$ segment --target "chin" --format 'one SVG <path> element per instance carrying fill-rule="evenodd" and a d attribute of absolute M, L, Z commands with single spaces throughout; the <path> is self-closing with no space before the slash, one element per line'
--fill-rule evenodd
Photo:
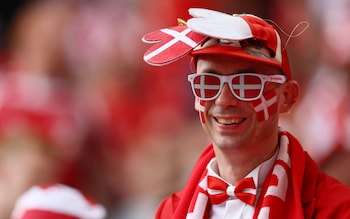
<path fill-rule="evenodd" d="M 213 144 L 218 148 L 222 150 L 235 149 L 237 149 L 241 147 L 245 147 L 246 143 L 240 139 L 232 139 L 232 137 L 229 139 L 222 139 L 214 141 L 213 141 L 214 143 Z"/>

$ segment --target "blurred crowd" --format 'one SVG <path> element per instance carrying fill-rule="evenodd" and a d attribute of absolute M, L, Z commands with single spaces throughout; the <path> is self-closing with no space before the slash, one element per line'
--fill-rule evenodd
<path fill-rule="evenodd" d="M 186 77 L 191 69 L 186 59 L 161 68 L 148 66 L 141 57 L 149 46 L 140 41 L 144 34 L 161 28 L 177 25 L 176 18 L 188 19 L 188 7 L 204 7 L 226 12 L 251 13 L 274 20 L 285 33 L 283 41 L 287 41 L 293 77 L 301 83 L 301 97 L 293 112 L 283 117 L 282 126 L 294 133 L 325 171 L 350 185 L 350 174 L 346 169 L 350 163 L 350 108 L 347 94 L 350 90 L 350 42 L 347 38 L 350 27 L 350 0 L 290 0 L 286 1 L 270 0 L 253 0 L 243 1 L 233 0 L 203 1 L 109 0 L 25 0 L 1 4 L 0 37 L 1 41 L 0 68 L 0 218 L 9 218 L 18 197 L 34 185 L 46 183 L 61 183 L 78 189 L 88 194 L 106 207 L 108 219 L 153 218 L 154 210 L 162 198 L 183 185 L 199 153 L 209 142 L 202 130 L 194 106 L 194 101 Z M 307 21 L 310 25 L 299 38 L 288 36 L 300 21 Z"/>

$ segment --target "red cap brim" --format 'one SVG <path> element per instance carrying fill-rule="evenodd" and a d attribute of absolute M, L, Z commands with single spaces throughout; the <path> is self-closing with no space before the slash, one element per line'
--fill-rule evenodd
<path fill-rule="evenodd" d="M 215 46 L 205 47 L 205 48 L 192 51 L 190 55 L 194 57 L 201 55 L 221 55 L 235 57 L 235 58 L 247 60 L 264 64 L 276 67 L 282 70 L 286 75 L 289 80 L 290 78 L 289 65 L 287 69 L 285 66 L 284 66 L 279 62 L 278 61 L 266 58 L 255 56 L 249 53 L 243 49 L 239 47 L 228 46 L 224 46 L 220 45 L 222 46 Z"/>

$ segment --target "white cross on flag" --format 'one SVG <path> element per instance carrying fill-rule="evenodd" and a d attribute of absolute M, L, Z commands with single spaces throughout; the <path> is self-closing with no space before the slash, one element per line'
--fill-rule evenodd
<path fill-rule="evenodd" d="M 197 98 L 195 98 L 195 110 L 199 111 L 200 112 L 204 112 L 204 105 L 205 101 L 201 100 L 200 100 Z"/>
<path fill-rule="evenodd" d="M 263 94 L 259 100 L 253 101 L 253 105 L 255 110 L 257 113 L 258 117 L 258 121 L 262 122 L 263 121 L 267 120 L 273 115 L 277 112 L 277 98 L 276 93 L 274 89 L 271 90 L 263 93 Z"/>
<path fill-rule="evenodd" d="M 252 98 L 258 96 L 258 95 L 260 92 L 262 86 L 260 78 L 256 77 L 257 76 L 245 75 L 241 75 L 241 76 L 234 78 L 232 82 L 232 87 L 236 94 L 243 98 Z"/>
<path fill-rule="evenodd" d="M 196 47 L 208 37 L 194 32 L 186 26 L 182 25 L 183 26 L 177 26 L 166 28 L 159 30 L 155 31 L 145 35 L 142 40 L 147 43 L 157 43 L 149 49 L 147 51 L 144 55 L 144 59 L 148 64 L 159 66 L 171 63 L 188 54 Z"/>

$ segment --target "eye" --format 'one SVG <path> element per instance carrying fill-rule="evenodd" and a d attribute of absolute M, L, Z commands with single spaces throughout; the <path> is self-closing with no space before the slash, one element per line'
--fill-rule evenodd
<path fill-rule="evenodd" d="M 262 88 L 262 82 L 260 78 L 254 75 L 247 75 L 243 74 L 238 77 L 233 78 L 232 83 L 232 88 L 235 93 L 239 96 L 243 98 L 253 98 L 257 97 L 260 93 Z"/>

